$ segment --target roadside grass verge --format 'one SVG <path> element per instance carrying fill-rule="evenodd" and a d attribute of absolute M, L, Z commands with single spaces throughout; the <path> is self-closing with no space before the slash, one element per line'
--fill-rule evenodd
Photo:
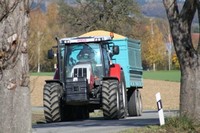
<path fill-rule="evenodd" d="M 132 128 L 119 132 L 122 133 L 200 133 L 200 123 L 198 123 L 184 116 L 179 117 L 179 116 L 175 117 L 172 117 L 166 118 L 166 124 L 162 126 L 149 126 L 141 128 Z"/>
<path fill-rule="evenodd" d="M 145 79 L 160 80 L 169 81 L 176 82 L 180 82 L 180 78 L 181 74 L 180 76 L 180 71 L 176 70 L 178 71 L 172 70 L 174 71 L 144 71 L 143 74 L 143 78 Z"/>

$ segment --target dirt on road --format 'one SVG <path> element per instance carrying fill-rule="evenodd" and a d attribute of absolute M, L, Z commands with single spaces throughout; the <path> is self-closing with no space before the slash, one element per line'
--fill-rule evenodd
<path fill-rule="evenodd" d="M 143 89 L 141 89 L 142 98 L 143 102 L 143 109 L 146 110 L 151 109 L 155 109 L 157 108 L 155 95 L 156 95 L 157 92 L 160 92 L 164 109 L 169 110 L 178 109 L 179 107 L 179 101 L 180 87 L 180 83 L 176 82 L 160 81 L 156 80 L 152 80 L 144 79 L 144 85 Z M 30 83 L 31 91 L 31 102 L 32 106 L 43 106 L 43 87 L 45 83 L 45 80 L 49 79 L 53 79 L 52 78 L 51 76 L 31 76 L 31 85 Z"/>

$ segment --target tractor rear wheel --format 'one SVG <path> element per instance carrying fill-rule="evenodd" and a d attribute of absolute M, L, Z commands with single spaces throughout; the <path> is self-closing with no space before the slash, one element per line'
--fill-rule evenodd
<path fill-rule="evenodd" d="M 141 116 L 142 114 L 142 101 L 140 91 L 137 89 L 131 89 L 129 90 L 128 91 L 128 110 L 129 116 Z"/>
<path fill-rule="evenodd" d="M 61 116 L 60 99 L 61 95 L 60 92 L 62 88 L 60 84 L 56 83 L 48 83 L 46 84 L 45 84 L 44 88 L 43 97 L 44 111 L 44 115 L 47 123 L 53 122 L 57 122 L 61 121 Z"/>
<path fill-rule="evenodd" d="M 120 117 L 120 97 L 118 84 L 118 80 L 110 79 L 111 80 L 107 80 L 103 81 L 102 88 L 102 104 L 103 114 L 106 119 L 119 119 Z"/>

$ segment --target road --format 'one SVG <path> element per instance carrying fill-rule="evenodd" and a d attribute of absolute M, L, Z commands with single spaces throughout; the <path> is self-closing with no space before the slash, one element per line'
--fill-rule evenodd
<path fill-rule="evenodd" d="M 91 118 L 87 120 L 80 121 L 60 122 L 58 123 L 42 124 L 33 125 L 33 133 L 79 133 L 116 133 L 121 131 L 125 129 L 137 127 L 141 127 L 149 125 L 159 125 L 159 120 L 158 116 L 157 111 L 144 111 L 142 116 L 138 117 L 127 117 L 126 119 L 116 120 L 105 120 L 101 117 Z M 177 111 L 165 111 L 164 113 L 165 117 L 166 117 L 178 114 L 177 113 Z"/>

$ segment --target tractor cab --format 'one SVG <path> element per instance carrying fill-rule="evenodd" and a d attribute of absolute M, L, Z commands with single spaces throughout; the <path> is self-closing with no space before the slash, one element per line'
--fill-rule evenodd
<path fill-rule="evenodd" d="M 105 37 L 86 37 L 66 38 L 60 39 L 59 42 L 57 49 L 58 55 L 57 60 L 58 58 L 58 70 L 57 74 L 59 74 L 59 79 L 64 81 L 65 79 L 64 78 L 86 77 L 89 83 L 90 83 L 91 79 L 90 80 L 91 77 L 95 79 L 101 79 L 109 74 L 109 69 L 110 65 L 112 62 L 111 60 L 112 56 L 119 53 L 119 47 L 114 45 L 115 44 L 111 43 L 112 38 L 107 36 L 103 36 Z M 49 54 L 49 57 L 52 57 L 52 54 Z"/>
<path fill-rule="evenodd" d="M 66 48 L 67 49 L 66 54 L 66 76 L 69 77 L 76 77 L 87 76 L 87 74 L 86 72 L 89 71 L 90 73 L 94 73 L 96 77 L 102 77 L 106 74 L 104 73 L 103 72 L 103 66 L 102 62 L 103 62 L 101 54 L 100 47 L 99 43 L 78 43 L 80 44 L 75 44 L 67 45 Z M 85 67 L 86 69 L 81 69 Z M 110 60 L 106 60 L 107 62 Z M 87 69 L 87 71 L 85 70 Z"/>

